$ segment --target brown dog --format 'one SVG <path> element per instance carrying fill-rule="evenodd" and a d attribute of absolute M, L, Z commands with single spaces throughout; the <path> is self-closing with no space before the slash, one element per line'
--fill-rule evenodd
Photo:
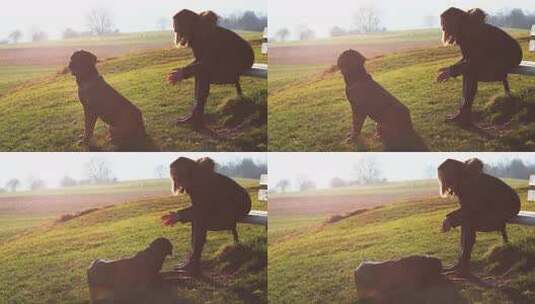
<path fill-rule="evenodd" d="M 132 257 L 114 261 L 96 260 L 92 262 L 87 272 L 87 276 L 90 294 L 91 303 L 150 303 L 147 299 L 150 295 L 152 289 L 160 287 L 163 283 L 163 279 L 160 274 L 161 269 L 166 256 L 172 255 L 172 245 L 168 239 L 164 238 L 158 238 L 151 243 L 149 247 Z"/>
<path fill-rule="evenodd" d="M 178 221 L 192 221 L 192 254 L 189 261 L 177 269 L 196 275 L 200 273 L 200 260 L 204 245 L 206 241 L 207 231 L 222 231 L 229 230 L 233 232 L 234 240 L 239 241 L 236 229 L 237 221 L 242 217 L 248 214 L 251 208 L 251 200 L 247 190 L 230 178 L 214 172 L 214 162 L 208 158 L 204 158 L 197 161 L 182 157 L 171 163 L 170 168 L 174 194 L 186 193 L 190 196 L 192 204 L 191 208 L 171 213 L 162 217 L 165 224 L 172 225 Z"/>
<path fill-rule="evenodd" d="M 71 57 L 69 67 L 72 74 L 76 77 L 79 99 L 83 106 L 85 119 L 85 127 L 82 144 L 86 146 L 90 145 L 97 119 L 99 118 L 109 125 L 109 133 L 112 144 L 116 146 L 119 151 L 138 151 L 146 138 L 146 133 L 141 111 L 133 104 L 105 82 L 96 69 L 97 57 L 93 54 L 89 52 L 81 50 L 74 53 Z"/>

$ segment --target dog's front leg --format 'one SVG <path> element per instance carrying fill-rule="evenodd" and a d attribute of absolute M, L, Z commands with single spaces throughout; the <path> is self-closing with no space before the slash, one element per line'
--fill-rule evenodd
<path fill-rule="evenodd" d="M 94 130 L 96 123 L 98 117 L 97 116 L 94 112 L 84 108 L 84 114 L 85 122 L 84 133 L 83 138 L 81 144 L 84 145 L 89 145 L 91 144 L 91 140 L 93 136 Z"/>

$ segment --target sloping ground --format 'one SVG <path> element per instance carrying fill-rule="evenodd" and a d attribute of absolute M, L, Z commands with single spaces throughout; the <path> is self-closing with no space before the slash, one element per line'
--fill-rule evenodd
<path fill-rule="evenodd" d="M 439 232 L 444 215 L 456 208 L 454 201 L 437 198 L 427 199 L 395 204 L 355 213 L 351 216 L 334 221 L 308 227 L 299 233 L 287 235 L 276 242 L 271 242 L 268 250 L 269 262 L 269 285 L 270 303 L 359 303 L 353 279 L 353 271 L 362 261 L 378 261 L 418 254 L 432 255 L 441 258 L 445 265 L 453 263 L 457 257 L 459 230 L 454 230 L 446 235 Z M 508 247 L 501 245 L 501 237 L 496 233 L 479 233 L 473 256 L 475 272 L 484 278 L 498 281 L 503 287 L 495 289 L 484 289 L 466 282 L 456 283 L 461 299 L 470 303 L 532 303 L 535 299 L 535 270 L 532 263 L 535 250 L 532 227 L 517 226 L 509 225 L 508 230 L 513 246 Z M 523 200 L 523 209 L 535 210 L 535 206 L 525 201 L 526 189 L 518 191 Z M 270 228 L 275 224 L 270 221 Z M 511 262 L 510 256 L 516 258 Z"/>
<path fill-rule="evenodd" d="M 174 245 L 174 255 L 166 260 L 163 270 L 168 271 L 185 258 L 189 252 L 190 240 L 190 225 L 178 224 L 174 227 L 163 227 L 160 222 L 160 217 L 170 211 L 185 207 L 190 203 L 185 198 L 170 197 L 149 199 L 126 203 L 93 211 L 63 222 L 49 222 L 17 236 L 0 246 L 0 303 L 88 303 L 88 292 L 85 272 L 90 262 L 97 258 L 113 259 L 130 256 L 143 249 L 153 240 L 158 237 L 168 237 Z M 182 303 L 267 303 L 266 255 L 267 245 L 266 231 L 264 227 L 245 225 L 239 225 L 239 234 L 243 245 L 238 247 L 232 245 L 232 235 L 227 232 L 210 232 L 205 250 L 203 269 L 206 278 L 179 284 L 175 292 Z M 256 201 L 256 188 L 250 188 L 254 209 L 265 209 L 265 204 Z"/>
<path fill-rule="evenodd" d="M 142 110 L 149 135 L 162 151 L 218 151 L 222 150 L 243 151 L 254 151 L 265 150 L 267 137 L 265 124 L 245 124 L 239 131 L 227 136 L 214 137 L 196 132 L 187 126 L 175 126 L 175 120 L 190 113 L 193 97 L 193 79 L 187 80 L 173 87 L 166 83 L 166 76 L 172 69 L 186 65 L 192 60 L 191 50 L 186 49 L 170 48 L 131 53 L 120 57 L 104 59 L 98 66 L 100 72 L 109 83 Z M 10 85 L 7 92 L 0 93 L 0 130 L 0 150 L 7 151 L 79 151 L 78 136 L 83 132 L 83 115 L 82 108 L 78 101 L 76 84 L 73 77 L 64 72 L 29 80 L 18 85 Z M 230 97 L 235 96 L 234 86 L 216 86 L 212 88 L 207 108 L 211 128 L 223 131 L 230 129 L 223 124 L 226 116 L 216 110 Z M 244 93 L 256 104 L 266 104 L 267 80 L 245 77 L 241 80 Z M 111 148 L 107 142 L 107 131 L 102 123 L 98 123 L 96 130 L 97 144 L 107 151 Z M 267 62 L 266 56 L 260 54 L 260 33 L 255 39 L 248 35 L 255 50 L 258 62 Z M 65 65 L 69 58 L 64 58 Z"/>
<path fill-rule="evenodd" d="M 457 126 L 444 123 L 444 117 L 457 110 L 461 92 L 461 78 L 453 79 L 444 85 L 435 83 L 436 71 L 455 62 L 460 56 L 457 48 L 443 47 L 435 47 L 390 54 L 369 60 L 366 66 L 375 79 L 402 102 L 409 107 L 415 128 L 432 151 L 453 151 L 520 150 L 522 146 L 499 142 L 504 132 L 514 132 L 521 125 L 512 125 L 496 130 L 489 120 L 483 117 L 476 123 L 483 128 L 479 130 L 464 130 Z M 351 114 L 349 105 L 346 99 L 343 80 L 340 74 L 326 65 L 315 65 L 309 69 L 307 65 L 270 65 L 269 119 L 270 141 L 269 150 L 274 151 L 353 151 L 360 148 L 344 142 L 351 125 Z M 482 111 L 489 100 L 496 95 L 503 94 L 503 88 L 500 83 L 484 83 L 479 86 L 479 92 L 475 102 L 475 111 Z M 535 77 L 510 75 L 511 88 L 515 94 L 522 94 L 522 90 L 535 86 Z M 382 150 L 382 146 L 374 136 L 376 124 L 367 119 L 363 134 L 372 150 Z M 535 60 L 535 54 L 527 52 L 528 40 L 525 36 L 519 40 L 524 49 L 525 60 Z M 520 141 L 525 142 L 531 140 L 531 134 L 524 132 Z M 292 70 L 299 76 L 293 77 Z"/>

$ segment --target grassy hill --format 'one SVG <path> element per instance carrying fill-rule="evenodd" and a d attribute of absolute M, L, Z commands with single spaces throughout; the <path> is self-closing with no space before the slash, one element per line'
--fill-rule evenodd
<path fill-rule="evenodd" d="M 267 138 L 264 111 L 266 107 L 267 89 L 267 80 L 244 77 L 242 82 L 247 104 L 255 103 L 257 112 L 253 114 L 262 117 L 253 123 L 246 124 L 244 128 L 236 132 L 231 130 L 240 120 L 226 110 L 235 95 L 234 86 L 213 86 L 208 102 L 207 112 L 211 128 L 232 133 L 224 137 L 216 138 L 197 133 L 187 126 L 175 126 L 176 119 L 189 113 L 191 109 L 193 97 L 193 79 L 187 80 L 173 87 L 166 83 L 166 76 L 172 69 L 186 65 L 192 60 L 191 49 L 161 48 L 127 53 L 118 57 L 105 58 L 97 67 L 106 80 L 115 88 L 139 107 L 143 111 L 148 133 L 162 151 L 217 151 L 221 150 L 244 151 L 254 151 L 265 150 Z M 79 151 L 78 136 L 83 132 L 83 115 L 82 108 L 78 101 L 76 84 L 74 78 L 60 67 L 56 67 L 54 73 L 49 72 L 53 67 L 47 66 L 43 67 L 19 65 L 10 69 L 17 75 L 12 79 L 9 73 L 0 72 L 0 111 L 2 118 L 0 122 L 0 151 Z M 82 41 L 68 42 L 60 47 L 81 46 L 79 48 L 96 46 L 105 43 L 107 48 L 114 48 L 114 43 L 122 46 L 137 43 L 148 43 L 157 38 L 127 37 L 113 42 L 107 41 L 101 42 Z M 243 33 L 255 48 L 257 62 L 267 62 L 266 56 L 260 54 L 261 33 Z M 110 149 L 106 139 L 107 131 L 102 123 L 98 123 L 96 130 L 97 144 L 106 150 Z M 41 47 L 43 51 L 57 47 L 54 41 L 45 46 L 26 46 L 31 49 Z M 64 61 L 66 66 L 69 57 L 65 57 Z"/>
<path fill-rule="evenodd" d="M 440 233 L 440 228 L 444 215 L 457 208 L 456 201 L 434 197 L 425 199 L 415 200 L 396 203 L 357 212 L 340 217 L 312 216 L 298 216 L 293 218 L 275 217 L 271 214 L 270 221 L 268 257 L 269 255 L 269 287 L 270 303 L 344 303 L 365 304 L 358 301 L 353 278 L 353 271 L 362 261 L 378 261 L 416 254 L 433 255 L 442 259 L 444 265 L 455 262 L 458 251 L 459 229 L 445 234 Z M 499 289 L 483 289 L 467 283 L 457 283 L 461 298 L 469 303 L 533 303 L 535 299 L 535 269 L 533 269 L 535 253 L 535 239 L 533 239 L 533 228 L 515 225 L 509 225 L 508 230 L 512 245 L 503 247 L 500 236 L 496 233 L 479 233 L 473 256 L 475 272 L 485 278 L 490 274 L 501 283 L 509 288 Z M 524 210 L 535 210 L 534 202 L 526 202 L 526 188 L 518 188 Z M 509 252 L 520 252 L 520 256 L 515 258 L 512 263 L 507 258 Z M 508 276 L 500 277 L 504 270 L 514 269 Z M 437 304 L 442 299 L 436 298 Z"/>
<path fill-rule="evenodd" d="M 481 83 L 474 107 L 478 114 L 477 124 L 484 130 L 466 130 L 443 122 L 446 115 L 457 110 L 461 92 L 461 78 L 453 79 L 444 85 L 435 83 L 436 72 L 439 68 L 453 64 L 459 57 L 459 49 L 452 47 L 432 47 L 390 54 L 370 59 L 366 65 L 373 78 L 409 107 L 416 130 L 421 134 L 432 151 L 511 151 L 530 150 L 534 149 L 533 116 L 533 92 L 535 85 L 535 77 L 510 75 L 510 82 L 516 99 L 509 102 L 520 106 L 514 106 L 514 111 L 501 121 L 495 119 L 503 111 L 504 98 L 492 98 L 503 94 L 503 89 L 500 83 Z M 269 117 L 268 125 L 270 132 L 269 150 L 277 151 L 354 151 L 355 147 L 344 142 L 347 133 L 350 129 L 351 121 L 350 107 L 346 99 L 343 80 L 339 72 L 334 71 L 330 65 L 313 65 L 271 64 L 270 68 Z M 375 131 L 375 124 L 368 120 L 363 130 L 363 134 L 372 150 L 382 150 L 379 140 L 373 138 Z M 524 49 L 525 60 L 535 60 L 535 54 L 527 52 L 528 38 L 517 33 L 516 35 Z M 355 47 L 358 51 L 358 42 Z"/>
<path fill-rule="evenodd" d="M 0 303 L 88 303 L 88 293 L 85 272 L 90 262 L 97 258 L 113 259 L 132 255 L 143 249 L 156 237 L 168 237 L 174 245 L 174 256 L 167 259 L 163 271 L 168 271 L 185 258 L 189 251 L 190 224 L 178 224 L 174 227 L 165 227 L 160 224 L 160 216 L 170 211 L 185 207 L 191 203 L 184 196 L 174 197 L 147 199 L 101 208 L 65 222 L 49 221 L 3 240 L 1 230 L 6 228 L 3 223 L 0 232 Z M 205 250 L 203 267 L 206 278 L 187 282 L 177 287 L 176 294 L 185 303 L 267 303 L 266 255 L 267 247 L 266 227 L 239 224 L 238 229 L 243 246 L 239 247 L 233 245 L 231 233 L 222 232 L 210 232 Z M 250 185 L 249 189 L 253 202 L 253 209 L 266 210 L 266 205 L 256 200 L 257 187 Z M 11 216 L 12 222 L 17 219 Z"/>

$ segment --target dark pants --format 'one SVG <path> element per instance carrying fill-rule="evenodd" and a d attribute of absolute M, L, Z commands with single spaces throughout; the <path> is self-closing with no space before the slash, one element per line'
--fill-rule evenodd
<path fill-rule="evenodd" d="M 205 65 L 201 64 L 195 76 L 195 87 L 194 96 L 195 102 L 193 110 L 193 115 L 202 117 L 204 115 L 205 107 L 210 91 L 210 84 L 235 84 L 239 87 L 239 72 L 235 72 L 237 67 L 227 67 L 227 65 L 216 68 L 210 68 Z"/>
<path fill-rule="evenodd" d="M 191 237 L 192 253 L 190 261 L 191 263 L 198 264 L 200 263 L 202 253 L 206 240 L 207 234 L 207 230 L 206 226 L 195 221 L 192 221 L 192 233 Z"/>
<path fill-rule="evenodd" d="M 468 216 L 457 210 L 448 215 L 447 217 L 453 227 L 461 226 L 460 249 L 461 248 L 458 265 L 464 269 L 469 269 L 471 256 L 476 239 L 476 232 L 493 232 L 500 231 L 505 241 L 507 241 L 506 228 L 506 220 L 507 216 L 497 213 L 491 213 L 491 212 L 479 214 L 475 216 Z"/>
<path fill-rule="evenodd" d="M 478 87 L 478 82 L 502 82 L 504 86 L 506 93 L 509 93 L 509 86 L 507 80 L 507 69 L 503 67 L 490 66 L 490 67 L 475 69 L 470 69 L 463 74 L 463 85 L 462 92 L 463 98 L 460 107 L 462 111 L 470 112 L 472 108 L 473 102 L 477 93 Z"/>

